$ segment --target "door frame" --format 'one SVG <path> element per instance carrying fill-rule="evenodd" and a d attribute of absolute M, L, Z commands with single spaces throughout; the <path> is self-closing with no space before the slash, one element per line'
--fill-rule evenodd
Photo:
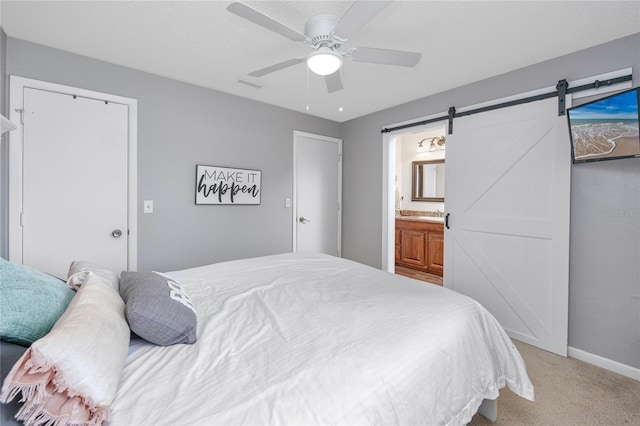
<path fill-rule="evenodd" d="M 417 133 L 422 133 L 437 128 L 441 128 L 444 124 L 436 122 L 432 124 L 417 126 L 410 128 L 383 133 L 382 138 L 382 232 L 381 269 L 388 272 L 395 273 L 395 186 L 396 164 L 396 152 L 398 148 L 397 137 Z M 383 126 L 383 128 L 397 127 L 417 121 L 424 121 L 440 117 L 448 113 L 442 112 L 402 122 L 394 123 Z"/>
<path fill-rule="evenodd" d="M 293 130 L 293 181 L 292 192 L 293 196 L 292 213 L 292 251 L 297 252 L 297 201 L 298 179 L 298 172 L 297 168 L 298 154 L 297 145 L 300 139 L 304 137 L 316 139 L 332 143 L 336 143 L 338 147 L 338 199 L 338 221 L 337 230 L 338 234 L 337 239 L 338 245 L 337 249 L 340 257 L 342 256 L 342 169 L 342 139 L 335 138 L 301 131 Z"/>
<path fill-rule="evenodd" d="M 23 259 L 23 242 L 21 228 L 21 214 L 23 198 L 23 131 L 22 116 L 24 89 L 28 88 L 122 104 L 128 107 L 128 194 L 127 219 L 128 223 L 127 254 L 128 270 L 137 270 L 137 100 L 120 96 L 78 88 L 49 82 L 11 75 L 9 103 L 10 120 L 18 126 L 14 131 L 9 133 L 9 195 L 8 218 L 8 256 L 10 261 L 21 264 Z"/>

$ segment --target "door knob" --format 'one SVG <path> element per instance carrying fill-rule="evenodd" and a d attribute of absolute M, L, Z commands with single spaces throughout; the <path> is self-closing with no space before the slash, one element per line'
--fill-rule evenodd
<path fill-rule="evenodd" d="M 307 219 L 302 216 L 299 219 L 299 223 L 305 224 L 306 223 L 310 222 L 310 219 Z"/>
<path fill-rule="evenodd" d="M 113 238 L 118 238 L 122 236 L 122 231 L 119 229 L 114 229 L 111 234 Z"/>

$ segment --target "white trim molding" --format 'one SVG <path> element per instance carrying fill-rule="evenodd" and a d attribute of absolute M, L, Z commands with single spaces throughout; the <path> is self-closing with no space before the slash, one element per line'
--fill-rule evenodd
<path fill-rule="evenodd" d="M 568 356 L 605 369 L 630 378 L 635 380 L 640 381 L 640 369 L 615 361 L 569 346 L 568 349 Z"/>

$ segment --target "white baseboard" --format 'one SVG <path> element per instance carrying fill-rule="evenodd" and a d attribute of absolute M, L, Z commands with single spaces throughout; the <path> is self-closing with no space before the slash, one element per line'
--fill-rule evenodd
<path fill-rule="evenodd" d="M 633 379 L 640 381 L 640 369 L 624 364 L 593 354 L 584 351 L 573 347 L 568 347 L 568 356 L 572 357 L 577 359 L 597 366 Z"/>

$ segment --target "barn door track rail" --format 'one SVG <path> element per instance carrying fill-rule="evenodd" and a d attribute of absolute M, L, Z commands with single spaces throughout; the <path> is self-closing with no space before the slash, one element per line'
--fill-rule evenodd
<path fill-rule="evenodd" d="M 566 95 L 586 90 L 597 89 L 604 86 L 609 86 L 633 80 L 632 79 L 632 74 L 622 76 L 605 80 L 596 80 L 592 83 L 582 85 L 574 87 L 570 87 L 566 79 L 559 80 L 554 91 L 533 96 L 525 97 L 506 102 L 496 104 L 462 112 L 457 112 L 455 107 L 449 107 L 447 115 L 440 116 L 425 120 L 382 129 L 380 133 L 387 133 L 408 128 L 420 126 L 441 121 L 448 121 L 448 134 L 453 134 L 453 120 L 456 118 L 499 109 L 551 98 L 558 97 L 558 115 L 563 116 L 566 112 Z"/>

